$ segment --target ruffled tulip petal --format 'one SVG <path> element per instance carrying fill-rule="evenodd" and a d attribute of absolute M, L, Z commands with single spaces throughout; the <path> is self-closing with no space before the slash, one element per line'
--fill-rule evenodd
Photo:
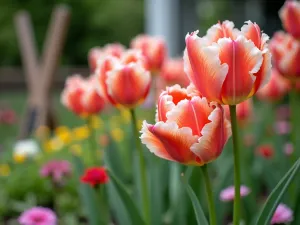
<path fill-rule="evenodd" d="M 242 26 L 241 31 L 246 38 L 250 40 L 254 43 L 256 47 L 260 49 L 261 47 L 261 41 L 262 43 L 261 36 L 261 32 L 260 27 L 255 23 L 250 22 L 252 21 L 246 21 L 246 24 Z"/>
<path fill-rule="evenodd" d="M 186 70 L 190 79 L 194 84 L 201 94 L 211 101 L 215 101 L 219 102 L 219 98 L 221 93 L 221 89 L 227 73 L 228 71 L 228 64 L 221 64 L 219 57 L 219 50 L 217 46 L 205 46 L 205 40 L 198 37 L 196 32 L 186 36 L 186 49 L 184 58 L 185 66 L 185 72 Z"/>
<path fill-rule="evenodd" d="M 214 25 L 210 28 L 207 31 L 207 33 L 205 37 L 208 41 L 210 44 L 218 41 L 218 39 L 226 37 L 234 39 L 235 34 L 234 27 L 234 23 L 231 21 L 225 20 L 227 21 L 225 21 L 221 23 L 220 22 Z"/>
<path fill-rule="evenodd" d="M 191 151 L 195 153 L 199 158 L 199 162 L 203 164 L 208 163 L 214 160 L 220 155 L 225 144 L 231 135 L 231 126 L 229 121 L 225 117 L 224 111 L 222 107 L 217 105 L 208 118 L 211 122 L 204 126 L 201 132 L 202 136 L 197 140 L 199 141 L 191 146 Z"/>
<path fill-rule="evenodd" d="M 263 61 L 262 52 L 255 46 L 253 42 L 248 40 L 244 36 L 240 36 L 235 40 L 233 40 L 226 38 L 219 39 L 218 44 L 220 51 L 220 58 L 221 62 L 229 66 L 229 70 L 225 80 L 222 87 L 222 99 L 223 103 L 231 105 L 240 103 L 241 102 L 248 98 L 251 92 L 256 78 L 253 74 L 257 73 L 261 66 Z"/>
<path fill-rule="evenodd" d="M 122 66 L 118 67 L 108 72 L 108 76 L 106 82 L 108 89 L 108 93 L 111 98 L 117 103 L 126 107 L 132 108 L 143 101 L 146 97 L 149 91 L 151 82 L 151 77 L 149 71 L 146 71 L 141 65 L 137 64 L 131 64 Z"/>
<path fill-rule="evenodd" d="M 287 32 L 288 32 L 296 38 L 300 38 L 300 26 L 299 28 L 300 22 L 300 3 L 297 1 L 286 1 L 283 7 L 280 9 L 279 14 L 280 17 L 282 21 L 284 27 Z"/>
<path fill-rule="evenodd" d="M 210 122 L 208 118 L 213 109 L 209 106 L 207 101 L 206 98 L 201 98 L 197 96 L 196 96 L 189 100 L 183 100 L 178 103 L 175 107 L 167 113 L 167 118 L 168 118 L 167 122 L 176 122 L 176 124 L 180 127 L 178 128 L 185 127 L 189 127 L 193 130 L 193 135 L 196 135 L 201 136 L 201 133 L 202 129 L 205 125 L 206 124 Z"/>
<path fill-rule="evenodd" d="M 198 136 L 192 136 L 192 130 L 186 127 L 182 128 L 178 128 L 177 124 L 174 122 L 167 123 L 159 122 L 154 125 L 148 124 L 144 120 L 143 126 L 141 131 L 142 135 L 141 136 L 142 143 L 146 145 L 149 150 L 157 156 L 161 158 L 189 165 L 199 165 L 196 160 L 197 156 L 190 151 L 190 147 L 198 140 Z"/>

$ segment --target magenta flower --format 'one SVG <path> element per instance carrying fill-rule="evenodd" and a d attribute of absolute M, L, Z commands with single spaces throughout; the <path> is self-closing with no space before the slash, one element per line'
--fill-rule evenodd
<path fill-rule="evenodd" d="M 41 177 L 47 177 L 51 178 L 54 183 L 57 184 L 62 184 L 64 178 L 71 175 L 72 169 L 71 170 L 71 165 L 68 161 L 62 160 L 58 161 L 52 160 L 54 161 L 50 161 L 42 166 L 40 173 Z"/>
<path fill-rule="evenodd" d="M 284 146 L 284 151 L 285 155 L 289 156 L 292 155 L 293 151 L 294 153 L 294 148 L 292 143 L 286 143 Z"/>
<path fill-rule="evenodd" d="M 286 121 L 277 121 L 275 124 L 275 130 L 277 134 L 282 135 L 288 134 L 290 131 L 290 124 Z"/>
<path fill-rule="evenodd" d="M 55 213 L 51 210 L 47 208 L 39 207 L 34 207 L 32 208 L 27 210 L 22 213 L 18 220 L 18 222 L 22 225 L 57 225 L 57 219 Z"/>
<path fill-rule="evenodd" d="M 284 204 L 279 204 L 272 218 L 271 223 L 272 224 L 284 224 L 292 221 L 293 219 L 293 211 Z"/>
<path fill-rule="evenodd" d="M 224 202 L 233 201 L 234 199 L 235 193 L 234 186 L 230 186 L 225 189 L 221 191 L 220 196 L 220 200 Z M 245 197 L 246 196 L 250 193 L 250 189 L 247 187 L 243 185 L 241 185 L 240 189 L 240 193 L 241 197 Z"/>

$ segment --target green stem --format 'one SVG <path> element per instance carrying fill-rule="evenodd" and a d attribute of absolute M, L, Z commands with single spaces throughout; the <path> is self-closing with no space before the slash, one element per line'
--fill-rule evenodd
<path fill-rule="evenodd" d="M 92 121 L 92 116 L 89 116 L 87 120 L 87 124 L 90 134 L 89 143 L 90 153 L 90 157 L 91 163 L 92 161 L 94 165 L 98 165 L 98 162 L 97 157 L 98 159 L 97 151 L 98 147 L 97 149 L 96 136 L 94 128 L 93 130 Z"/>
<path fill-rule="evenodd" d="M 294 151 L 291 156 L 291 164 L 292 166 L 297 159 L 296 151 L 297 147 L 297 116 L 298 116 L 297 107 L 298 102 L 297 101 L 297 94 L 296 89 L 293 84 L 293 87 L 291 91 L 290 92 L 289 98 L 290 102 L 291 124 L 291 142 L 293 145 Z"/>
<path fill-rule="evenodd" d="M 234 181 L 235 193 L 234 204 L 233 221 L 233 225 L 239 225 L 240 217 L 241 200 L 240 193 L 240 163 L 239 144 L 238 129 L 237 125 L 236 110 L 236 105 L 230 105 L 230 113 L 232 130 L 232 134 L 234 157 Z"/>
<path fill-rule="evenodd" d="M 142 200 L 143 212 L 146 223 L 146 224 L 150 225 L 150 213 L 148 192 L 147 179 L 146 168 L 145 159 L 144 159 L 142 146 L 139 137 L 139 135 L 137 127 L 137 122 L 136 115 L 134 109 L 131 109 L 130 112 L 131 112 L 132 122 L 132 127 L 135 138 L 135 141 L 136 147 L 138 151 L 139 156 L 140 176 L 141 184 Z"/>
<path fill-rule="evenodd" d="M 207 165 L 205 165 L 201 167 L 205 182 L 207 197 L 209 210 L 210 224 L 211 225 L 216 225 L 216 214 L 214 201 L 213 196 L 212 187 L 209 176 L 208 172 Z"/>

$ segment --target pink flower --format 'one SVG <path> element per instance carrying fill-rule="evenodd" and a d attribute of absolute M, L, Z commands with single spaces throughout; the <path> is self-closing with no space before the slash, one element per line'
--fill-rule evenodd
<path fill-rule="evenodd" d="M 225 202 L 232 201 L 234 200 L 235 192 L 234 186 L 229 186 L 229 187 L 221 191 L 220 196 L 220 200 Z M 240 188 L 240 193 L 241 197 L 245 197 L 246 196 L 251 192 L 249 188 L 243 185 L 241 185 Z"/>
<path fill-rule="evenodd" d="M 293 211 L 284 204 L 279 204 L 272 218 L 271 223 L 272 224 L 283 224 L 291 222 L 293 219 Z"/>
<path fill-rule="evenodd" d="M 42 177 L 50 177 L 53 181 L 55 183 L 60 184 L 62 183 L 64 178 L 71 175 L 72 169 L 71 170 L 71 165 L 68 161 L 64 160 L 57 161 L 53 160 L 54 161 L 50 161 L 43 165 L 40 171 L 41 178 Z"/>
<path fill-rule="evenodd" d="M 294 152 L 294 148 L 292 144 L 293 143 L 286 143 L 284 146 L 284 153 L 288 156 L 289 156 Z"/>
<path fill-rule="evenodd" d="M 275 124 L 275 130 L 277 134 L 284 135 L 289 133 L 290 131 L 290 124 L 286 121 L 277 121 Z"/>
<path fill-rule="evenodd" d="M 51 210 L 47 208 L 39 207 L 34 207 L 32 208 L 27 210 L 22 213 L 18 220 L 18 222 L 22 225 L 57 225 L 57 219 L 55 213 Z"/>

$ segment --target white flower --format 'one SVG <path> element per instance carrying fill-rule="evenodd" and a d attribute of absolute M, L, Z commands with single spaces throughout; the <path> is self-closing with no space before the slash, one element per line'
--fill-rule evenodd
<path fill-rule="evenodd" d="M 20 140 L 15 143 L 14 150 L 14 154 L 19 155 L 23 155 L 27 157 L 33 157 L 39 153 L 40 151 L 39 147 L 36 141 L 32 139 L 28 139 L 24 140 Z"/>

